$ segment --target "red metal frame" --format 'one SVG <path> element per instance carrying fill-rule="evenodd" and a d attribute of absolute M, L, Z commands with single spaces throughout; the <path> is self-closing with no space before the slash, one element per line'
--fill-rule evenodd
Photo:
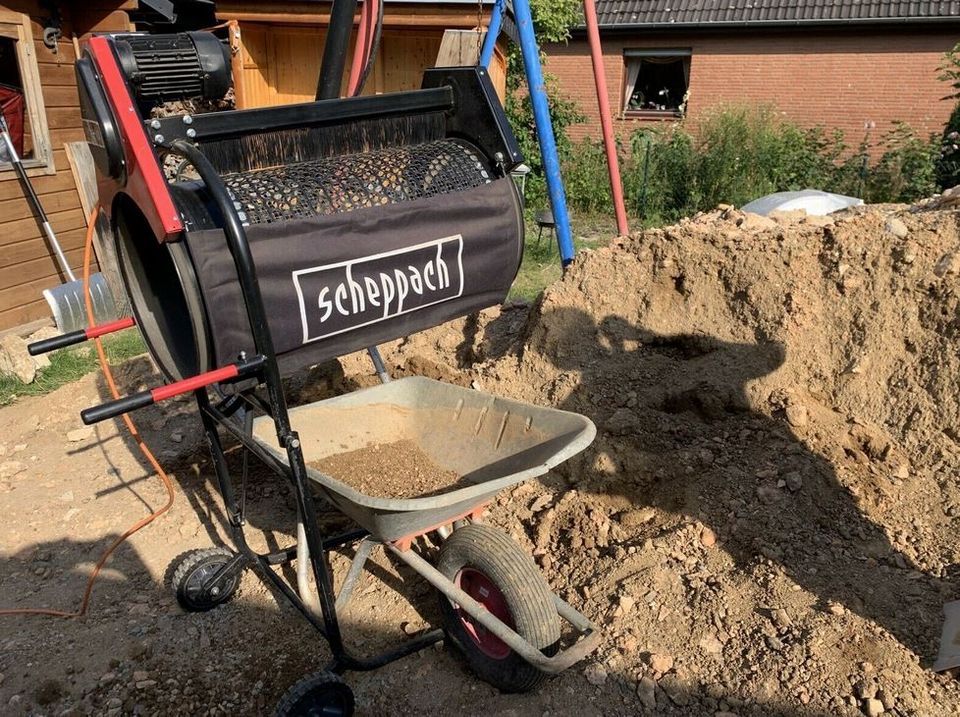
<path fill-rule="evenodd" d="M 601 121 L 607 158 L 613 201 L 619 233 L 623 235 L 629 234 L 629 230 L 618 158 L 616 150 L 605 71 L 603 63 L 603 52 L 600 38 L 595 0 L 584 0 L 584 11 L 595 79 Z"/>
<path fill-rule="evenodd" d="M 131 317 L 127 317 L 116 321 L 88 328 L 84 332 L 87 339 L 93 339 L 132 327 L 136 325 L 135 319 Z"/>
<path fill-rule="evenodd" d="M 447 527 L 461 520 L 470 520 L 474 522 L 478 522 L 489 505 L 489 501 L 474 507 L 462 514 L 446 520 L 444 522 L 430 526 L 411 534 L 403 536 L 390 542 L 399 550 L 405 552 L 410 550 L 414 541 L 418 538 L 429 533 L 444 527 Z"/>
<path fill-rule="evenodd" d="M 118 124 L 123 141 L 127 173 L 127 180 L 124 187 L 111 180 L 101 183 L 101 202 L 106 211 L 111 212 L 114 197 L 122 191 L 129 194 L 144 214 L 159 241 L 167 241 L 179 235 L 184 229 L 179 213 L 174 204 L 156 154 L 144 128 L 143 120 L 133 100 L 108 38 L 103 36 L 95 36 L 89 40 L 88 47 L 103 82 L 106 95 Z"/>

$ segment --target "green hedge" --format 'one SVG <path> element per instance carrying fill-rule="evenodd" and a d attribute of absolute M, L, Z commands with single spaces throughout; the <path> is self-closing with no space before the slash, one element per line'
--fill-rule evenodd
<path fill-rule="evenodd" d="M 726 203 L 739 205 L 773 192 L 814 188 L 862 197 L 867 202 L 910 202 L 937 191 L 937 165 L 941 152 L 941 137 L 920 138 L 907 124 L 897 123 L 891 131 L 876 139 L 867 135 L 856 149 L 848 147 L 842 132 L 827 133 L 823 128 L 804 128 L 784 120 L 771 107 L 720 106 L 700 117 L 695 131 L 682 121 L 651 130 L 639 130 L 618 147 L 628 210 L 650 223 L 671 221 Z M 564 170 L 571 208 L 585 212 L 609 212 L 612 208 L 604 151 L 600 142 L 586 141 L 572 148 L 566 158 Z M 875 152 L 867 152 L 875 143 Z"/>

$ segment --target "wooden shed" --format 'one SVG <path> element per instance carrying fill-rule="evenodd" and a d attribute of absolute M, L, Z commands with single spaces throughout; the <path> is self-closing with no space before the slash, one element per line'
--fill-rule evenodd
<path fill-rule="evenodd" d="M 132 29 L 126 10 L 137 9 L 137 0 L 79 0 L 73 3 L 56 3 L 39 0 L 0 0 L 0 84 L 4 89 L 4 115 L 17 118 L 20 128 L 16 131 L 26 167 L 71 265 L 76 269 L 81 263 L 86 220 L 64 144 L 84 140 L 73 66 L 81 43 L 91 32 Z M 10 163 L 0 163 L 0 331 L 50 317 L 48 307 L 40 292 L 65 280 L 41 231 Z"/>
<path fill-rule="evenodd" d="M 295 1 L 265 0 L 255 3 L 243 0 L 217 0 L 217 19 L 230 24 L 231 39 L 236 57 L 234 67 L 237 108 L 247 108 L 310 101 L 314 98 L 331 3 L 306 0 Z M 365 88 L 365 95 L 420 88 L 423 71 L 430 67 L 475 62 L 479 9 L 481 31 L 489 19 L 493 0 L 470 0 L 439 2 L 412 0 L 385 0 L 384 26 L 374 71 Z M 506 62 L 504 53 L 499 51 L 490 69 L 492 79 L 502 97 L 505 91 Z"/>

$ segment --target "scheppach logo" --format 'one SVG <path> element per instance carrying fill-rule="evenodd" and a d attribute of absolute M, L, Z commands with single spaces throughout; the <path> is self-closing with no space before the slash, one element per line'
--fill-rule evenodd
<path fill-rule="evenodd" d="M 410 247 L 343 262 L 294 271 L 292 277 L 298 296 L 305 344 L 351 331 L 461 297 L 465 288 L 462 263 L 463 235 L 456 235 Z"/>

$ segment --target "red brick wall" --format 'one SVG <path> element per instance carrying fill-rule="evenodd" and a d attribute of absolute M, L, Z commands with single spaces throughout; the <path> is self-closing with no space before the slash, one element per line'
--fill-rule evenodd
<path fill-rule="evenodd" d="M 848 144 L 859 144 L 868 123 L 873 123 L 872 138 L 877 139 L 897 120 L 905 120 L 923 135 L 941 130 L 952 108 L 950 101 L 940 101 L 950 88 L 936 79 L 942 55 L 960 39 L 960 29 L 953 31 L 902 30 L 897 32 L 860 28 L 856 32 L 736 30 L 721 34 L 603 34 L 604 58 L 611 105 L 617 131 L 625 134 L 640 126 L 651 126 L 651 120 L 623 119 L 624 49 L 688 48 L 692 51 L 688 111 L 692 121 L 705 109 L 723 103 L 771 103 L 790 120 L 806 126 L 821 125 L 844 129 Z M 599 118 L 588 43 L 578 38 L 568 44 L 546 47 L 549 58 L 546 70 L 559 79 L 563 91 L 575 101 L 589 122 L 570 128 L 571 140 L 600 136 Z"/>

